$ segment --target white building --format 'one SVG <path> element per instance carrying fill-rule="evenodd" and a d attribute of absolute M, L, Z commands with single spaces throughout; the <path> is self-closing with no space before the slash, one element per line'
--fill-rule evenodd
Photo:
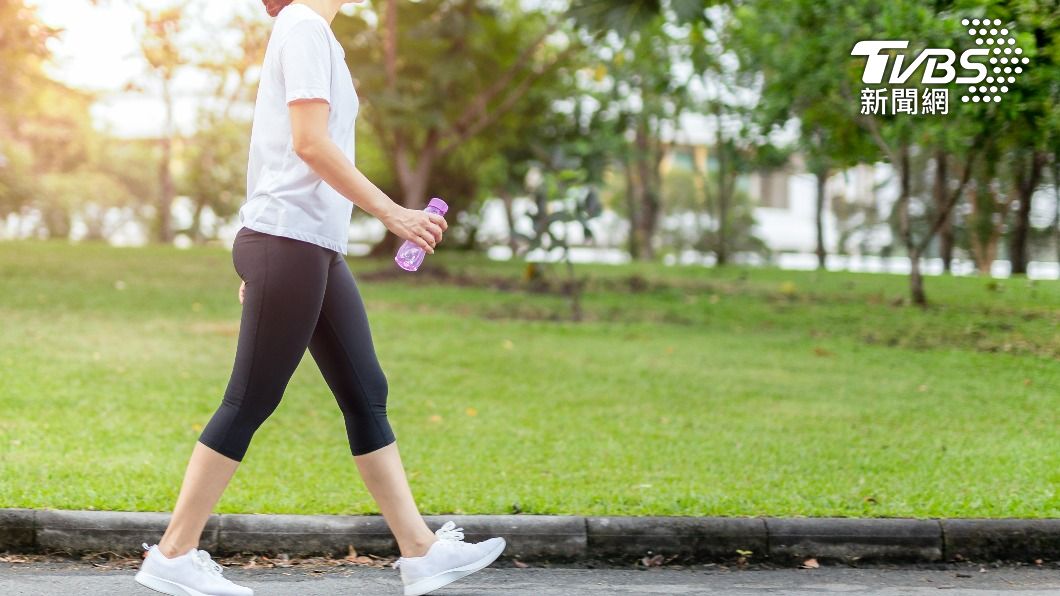
<path fill-rule="evenodd" d="M 761 171 L 739 177 L 737 191 L 746 193 L 754 205 L 755 234 L 774 252 L 810 254 L 816 251 L 816 210 L 817 192 L 815 175 L 808 171 L 801 156 L 796 155 L 784 166 L 775 170 Z M 887 164 L 862 165 L 834 173 L 827 183 L 823 222 L 825 246 L 830 255 L 841 252 L 853 254 L 875 253 L 893 241 L 888 225 L 867 225 L 865 212 L 873 211 L 885 220 L 897 196 L 897 185 Z M 715 140 L 713 123 L 705 117 L 693 114 L 682 118 L 682 128 L 677 131 L 663 130 L 668 150 L 662 165 L 664 174 L 675 169 L 694 169 L 703 175 L 716 168 L 711 148 Z M 834 209 L 835 202 L 853 205 L 852 214 L 839 220 Z M 838 246 L 842 237 L 844 246 Z"/>

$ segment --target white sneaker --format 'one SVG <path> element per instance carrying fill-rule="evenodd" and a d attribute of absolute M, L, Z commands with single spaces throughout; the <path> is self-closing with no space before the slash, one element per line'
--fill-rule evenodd
<path fill-rule="evenodd" d="M 492 538 L 476 543 L 463 542 L 462 528 L 454 528 L 454 521 L 448 521 L 434 533 L 440 539 L 433 543 L 425 555 L 418 557 L 399 557 L 391 566 L 400 569 L 404 588 L 404 596 L 419 596 L 435 590 L 488 566 L 501 554 L 505 547 L 505 539 L 501 537 Z"/>
<path fill-rule="evenodd" d="M 159 592 L 173 596 L 254 596 L 251 588 L 237 585 L 222 576 L 223 567 L 214 561 L 207 551 L 193 548 L 183 555 L 172 558 L 165 557 L 156 544 L 149 547 L 147 543 L 142 543 L 143 547 L 148 553 L 135 577 L 139 584 Z"/>

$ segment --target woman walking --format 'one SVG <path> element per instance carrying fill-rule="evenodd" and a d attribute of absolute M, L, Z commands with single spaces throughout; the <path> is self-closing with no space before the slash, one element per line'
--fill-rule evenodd
<path fill-rule="evenodd" d="M 277 17 L 265 53 L 253 118 L 247 181 L 247 198 L 239 213 L 242 226 L 236 237 L 231 258 L 242 283 L 239 290 L 242 313 L 234 367 L 222 401 L 196 442 L 168 528 L 157 545 L 142 544 L 148 552 L 135 579 L 144 586 L 166 594 L 186 596 L 252 596 L 253 590 L 230 582 L 208 552 L 197 548 L 205 524 L 246 452 L 254 433 L 276 408 L 307 347 L 338 402 L 352 454 L 365 483 L 397 541 L 401 555 L 394 565 L 400 570 L 406 596 L 425 594 L 487 566 L 500 555 L 506 544 L 500 536 L 476 543 L 464 542 L 462 530 L 449 520 L 433 534 L 422 518 L 412 496 L 386 412 L 388 384 L 376 357 L 362 298 L 344 258 L 353 203 L 379 219 L 390 231 L 432 253 L 448 225 L 441 216 L 396 205 L 354 166 L 354 124 L 360 106 L 342 48 L 329 26 L 345 0 L 262 0 L 271 16 Z"/>

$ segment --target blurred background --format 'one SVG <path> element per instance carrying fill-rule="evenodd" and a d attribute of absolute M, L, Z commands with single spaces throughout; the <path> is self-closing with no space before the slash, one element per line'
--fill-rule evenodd
<path fill-rule="evenodd" d="M 1060 516 L 1060 390 L 1060 66 L 1060 6 L 1035 0 L 373 0 L 344 8 L 333 23 L 361 98 L 355 164 L 396 202 L 416 209 L 436 195 L 450 203 L 447 239 L 416 275 L 397 271 L 392 259 L 398 243 L 376 220 L 354 209 L 349 262 L 367 298 L 411 475 L 426 511 L 615 513 Z M 0 457 L 2 505 L 162 509 L 172 504 L 186 451 L 218 401 L 229 371 L 238 327 L 237 279 L 227 259 L 245 192 L 248 143 L 259 70 L 272 24 L 258 0 L 1 0 L 0 10 L 0 334 Z M 351 490 L 340 417 L 310 361 L 252 449 L 262 454 L 222 502 L 222 511 L 350 511 L 372 509 L 368 494 Z M 923 68 L 901 84 L 863 84 L 864 57 L 850 55 L 860 40 L 908 40 L 907 67 L 921 49 L 990 47 L 977 24 L 1005 30 L 1011 52 L 989 54 L 1015 67 L 998 101 L 966 101 L 968 84 L 923 84 Z M 918 114 L 867 113 L 864 90 L 946 90 L 945 110 Z M 117 477 L 88 474 L 88 460 L 119 466 Z M 441 463 L 427 456 L 464 443 L 474 447 Z M 445 484 L 448 473 L 468 479 L 466 489 Z"/>
<path fill-rule="evenodd" d="M 1058 151 L 1056 5 L 1049 3 L 986 0 L 957 2 L 720 2 L 700 0 L 528 1 L 516 2 L 377 2 L 344 9 L 334 23 L 365 106 L 358 123 L 358 166 L 396 201 L 418 208 L 431 196 L 444 196 L 454 208 L 451 245 L 507 259 L 544 231 L 534 217 L 581 193 L 594 195 L 584 217 L 555 223 L 576 260 L 615 262 L 659 259 L 666 263 L 771 263 L 783 267 L 907 271 L 909 255 L 924 235 L 925 271 L 1057 278 L 1060 224 L 1057 194 Z M 0 137 L 0 237 L 65 238 L 131 245 L 158 242 L 186 245 L 231 241 L 238 224 L 233 215 L 245 197 L 246 151 L 258 72 L 271 24 L 258 2 L 75 0 L 14 0 L 3 3 L 3 125 Z M 1022 54 L 1032 61 L 1000 105 L 967 105 L 951 92 L 949 114 L 869 117 L 860 113 L 861 63 L 849 50 L 861 39 L 909 39 L 912 49 L 975 47 L 959 20 L 988 13 L 1010 25 Z M 358 255 L 393 247 L 379 223 L 360 212 L 350 226 Z M 951 192 L 958 194 L 954 207 L 941 214 Z M 938 231 L 923 230 L 944 214 Z M 970 148 L 983 129 L 990 134 Z"/>

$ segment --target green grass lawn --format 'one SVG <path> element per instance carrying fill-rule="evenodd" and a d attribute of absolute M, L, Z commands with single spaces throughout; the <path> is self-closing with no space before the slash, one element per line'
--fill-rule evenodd
<path fill-rule="evenodd" d="M 394 264 L 350 257 L 369 310 L 376 347 L 390 383 L 389 413 L 421 512 L 653 515 L 1060 517 L 1060 282 L 929 277 L 929 310 L 906 306 L 904 276 L 648 266 L 578 266 L 588 280 L 582 323 L 565 321 L 570 311 L 562 295 L 521 291 L 522 266 L 441 250 L 416 274 L 380 276 Z M 231 255 L 224 249 L 118 248 L 50 242 L 0 242 L 0 506 L 170 511 L 195 439 L 220 401 L 233 363 L 240 312 Z M 356 474 L 338 407 L 307 353 L 278 409 L 258 432 L 218 511 L 276 513 L 376 513 L 376 506 Z M 447 281 L 430 274 L 445 269 Z"/>

